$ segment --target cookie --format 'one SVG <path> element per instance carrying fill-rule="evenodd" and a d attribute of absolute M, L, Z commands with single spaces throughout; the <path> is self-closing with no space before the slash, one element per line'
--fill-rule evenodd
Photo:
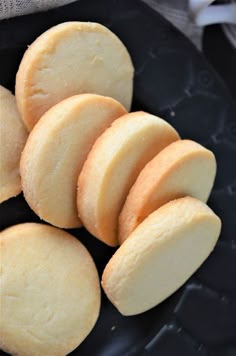
<path fill-rule="evenodd" d="M 131 234 L 128 238 L 115 253 L 106 266 L 102 278 L 102 285 L 107 296 L 117 309 L 124 315 L 133 315 L 141 313 L 159 304 L 183 285 L 192 274 L 197 270 L 213 249 L 219 236 L 221 227 L 221 221 L 206 204 L 192 197 L 184 197 L 167 203 L 147 217 Z"/>
<path fill-rule="evenodd" d="M 0 338 L 0 348 L 13 355 L 23 355 L 27 356 L 36 355 L 66 355 L 76 348 L 86 337 L 94 326 L 98 317 L 100 308 L 100 287 L 98 275 L 95 265 L 87 249 L 75 238 L 66 232 L 50 226 L 40 224 L 26 223 L 11 227 L 0 233 L 1 283 L 0 293 L 1 309 Z"/>
<path fill-rule="evenodd" d="M 117 120 L 98 139 L 90 152 L 79 177 L 78 184 L 78 198 L 77 200 L 79 215 L 83 223 L 90 233 L 102 241 L 111 246 L 116 246 L 118 242 L 117 236 L 118 218 L 129 191 L 143 167 L 159 152 L 165 147 L 174 141 L 178 140 L 179 136 L 172 126 L 165 121 L 155 116 L 142 112 L 137 112 L 128 114 Z"/>
<path fill-rule="evenodd" d="M 58 227 L 65 228 L 74 228 L 82 225 L 78 217 L 76 201 L 77 193 L 77 182 L 79 174 L 87 155 L 98 136 L 117 118 L 126 113 L 124 107 L 114 99 L 93 94 L 84 94 L 68 98 L 51 108 L 41 119 L 31 132 L 21 158 L 20 169 L 22 180 L 22 185 L 25 198 L 32 210 L 42 219 Z"/>
<path fill-rule="evenodd" d="M 66 98 L 77 94 L 92 93 L 112 97 L 119 101 L 129 110 L 132 101 L 133 83 L 133 73 L 134 71 L 131 59 L 127 50 L 119 38 L 107 28 L 98 23 L 84 22 L 66 22 L 51 28 L 36 39 L 27 50 L 24 55 L 17 74 L 16 81 L 16 96 L 18 108 L 28 130 L 31 130 L 36 123 L 46 111 L 57 103 Z"/>
<path fill-rule="evenodd" d="M 191 196 L 206 202 L 212 189 L 216 173 L 216 161 L 213 153 L 194 141 L 186 140 L 180 140 L 171 144 L 163 150 L 144 167 L 130 191 L 122 210 L 119 220 L 119 242 L 122 243 L 141 222 L 151 213 L 169 201 L 178 198 L 186 196 Z"/>
<path fill-rule="evenodd" d="M 26 128 L 25 128 L 18 112 L 14 95 L 8 90 L 1 86 L 0 87 L 0 157 L 0 203 L 8 199 L 17 195 L 21 192 L 21 181 L 19 171 L 19 166 L 20 156 L 26 142 L 28 134 Z"/>

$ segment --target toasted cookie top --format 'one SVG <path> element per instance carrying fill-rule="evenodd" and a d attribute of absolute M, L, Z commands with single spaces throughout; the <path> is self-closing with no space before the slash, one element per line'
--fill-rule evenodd
<path fill-rule="evenodd" d="M 32 209 L 43 219 L 53 225 L 64 228 L 73 228 L 81 225 L 78 215 L 76 202 L 77 192 L 77 180 L 82 167 L 87 155 L 98 136 L 117 118 L 126 113 L 124 107 L 114 99 L 93 94 L 82 94 L 64 100 L 53 107 L 45 114 L 34 128 L 30 134 L 21 159 L 20 169 L 22 178 L 22 185 L 25 198 Z"/>
<path fill-rule="evenodd" d="M 21 181 L 19 171 L 20 156 L 28 136 L 27 130 L 25 128 L 18 112 L 14 95 L 8 90 L 1 86 L 0 87 L 0 203 L 8 199 L 17 195 L 21 192 Z"/>
<path fill-rule="evenodd" d="M 119 242 L 122 243 L 138 225 L 151 213 L 169 201 L 184 196 L 192 196 L 206 202 L 213 185 L 216 173 L 216 161 L 213 153 L 196 142 L 188 140 L 180 140 L 171 144 L 165 148 L 144 167 L 130 191 L 119 218 Z"/>
<path fill-rule="evenodd" d="M 87 249 L 75 238 L 66 232 L 50 226 L 32 223 L 26 223 L 11 227 L 0 233 L 1 282 L 0 295 L 1 304 L 0 347 L 8 353 L 20 355 L 66 355 L 78 346 L 90 332 L 98 317 L 100 306 L 100 286 L 96 267 Z"/>
<path fill-rule="evenodd" d="M 118 244 L 117 236 L 118 218 L 123 205 L 130 189 L 142 169 L 146 164 L 152 158 L 165 147 L 174 141 L 178 140 L 179 136 L 173 127 L 163 120 L 153 115 L 143 112 L 135 112 L 125 115 L 116 121 L 98 138 L 89 154 L 79 177 L 78 184 L 78 198 L 77 200 L 79 215 L 85 226 L 93 235 L 109 245 L 114 246 Z"/>
<path fill-rule="evenodd" d="M 72 95 L 87 93 L 93 93 L 112 97 L 118 100 L 129 110 L 131 104 L 133 88 L 133 75 L 134 69 L 128 51 L 118 37 L 105 27 L 98 23 L 84 22 L 66 22 L 53 27 L 37 38 L 25 52 L 16 77 L 16 94 L 17 104 L 22 117 L 28 129 L 31 130 L 36 123 L 47 110 L 60 101 Z"/>
<path fill-rule="evenodd" d="M 128 239 L 124 242 L 111 258 L 104 270 L 102 280 L 102 285 L 106 294 L 110 300 L 123 315 L 132 315 L 141 313 L 157 305 L 173 293 L 197 270 L 213 249 L 219 236 L 221 227 L 221 221 L 206 204 L 192 197 L 184 197 L 167 203 L 147 217 L 131 234 Z"/>

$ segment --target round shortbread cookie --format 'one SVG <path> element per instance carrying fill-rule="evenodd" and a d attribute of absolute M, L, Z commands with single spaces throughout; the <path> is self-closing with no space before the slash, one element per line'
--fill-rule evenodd
<path fill-rule="evenodd" d="M 25 128 L 18 112 L 14 95 L 8 90 L 1 86 L 0 87 L 0 203 L 8 199 L 17 195 L 21 192 L 21 181 L 19 171 L 19 166 L 20 156 L 28 136 L 27 130 Z"/>
<path fill-rule="evenodd" d="M 68 98 L 54 106 L 45 114 L 34 128 L 30 134 L 21 158 L 20 169 L 22 180 L 22 186 L 25 198 L 32 209 L 39 217 L 55 226 L 63 228 L 72 228 L 79 227 L 81 223 L 78 217 L 76 202 L 77 192 L 77 182 L 80 171 L 87 156 L 93 144 L 97 138 L 113 121 L 127 112 L 122 105 L 112 98 L 93 94 L 83 94 Z"/>
<path fill-rule="evenodd" d="M 22 117 L 28 129 L 31 130 L 36 123 L 47 110 L 57 103 L 64 99 L 73 95 L 87 93 L 93 93 L 112 97 L 120 102 L 129 110 L 132 101 L 133 85 L 133 76 L 134 70 L 131 59 L 127 50 L 118 37 L 107 28 L 98 23 L 82 22 L 66 22 L 51 28 L 36 39 L 26 51 L 19 68 L 16 79 L 16 94 L 17 104 Z"/>
<path fill-rule="evenodd" d="M 212 188 L 216 173 L 216 161 L 213 153 L 194 141 L 186 140 L 180 140 L 171 144 L 164 149 L 144 167 L 130 191 L 119 218 L 119 242 L 122 243 L 141 222 L 151 213 L 171 200 L 186 196 L 192 196 L 206 203 Z"/>
<path fill-rule="evenodd" d="M 66 355 L 76 348 L 86 337 L 94 326 L 98 317 L 100 308 L 100 285 L 97 271 L 94 263 L 87 249 L 75 238 L 66 232 L 50 226 L 40 224 L 26 223 L 8 228 L 0 233 L 0 255 L 1 261 L 0 265 L 1 271 L 0 280 L 1 284 L 0 293 L 1 311 L 0 334 L 0 348 L 13 355 L 36 356 L 42 356 L 49 355 L 62 356 Z"/>
<path fill-rule="evenodd" d="M 195 272 L 212 251 L 220 234 L 221 224 L 220 220 L 207 205 L 197 199 L 190 197 L 184 197 L 170 202 L 160 208 L 154 212 L 139 225 L 115 253 L 105 268 L 102 279 L 102 285 L 106 294 L 110 300 L 123 315 L 133 315 L 141 313 L 157 305 L 173 293 L 186 282 L 189 277 Z"/>
<path fill-rule="evenodd" d="M 157 117 L 144 112 L 136 112 L 128 114 L 117 120 L 98 139 L 91 150 L 80 174 L 78 182 L 78 199 L 77 199 L 79 215 L 86 228 L 96 237 L 111 246 L 116 246 L 118 242 L 117 236 L 118 218 L 123 205 L 130 189 L 142 169 L 150 159 L 151 159 L 165 147 L 174 141 L 178 140 L 179 136 L 172 126 L 165 121 Z"/>

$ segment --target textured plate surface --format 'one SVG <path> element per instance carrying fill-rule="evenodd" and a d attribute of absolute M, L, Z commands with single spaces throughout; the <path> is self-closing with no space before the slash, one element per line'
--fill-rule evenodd
<path fill-rule="evenodd" d="M 123 317 L 118 313 L 104 296 L 100 318 L 95 328 L 89 336 L 72 355 L 107 356 L 134 355 L 180 356 L 236 356 L 236 190 L 236 108 L 223 83 L 205 60 L 182 34 L 160 16 L 140 2 L 133 0 L 81 0 L 64 7 L 46 12 L 0 22 L 0 83 L 13 91 L 16 71 L 24 51 L 37 36 L 50 27 L 61 22 L 74 20 L 85 21 L 97 21 L 107 26 L 118 35 L 130 51 L 136 70 L 133 109 L 142 109 L 161 116 L 171 123 L 180 133 L 183 138 L 193 139 L 213 150 L 218 161 L 218 171 L 214 189 L 208 203 L 222 219 L 223 223 L 222 233 L 214 251 L 205 263 L 183 287 L 159 306 L 139 316 Z M 0 217 L 1 229 L 20 222 L 40 221 L 29 208 L 21 195 L 0 205 Z M 114 249 L 107 247 L 92 237 L 83 229 L 69 230 L 86 245 L 94 258 L 100 274 Z"/>

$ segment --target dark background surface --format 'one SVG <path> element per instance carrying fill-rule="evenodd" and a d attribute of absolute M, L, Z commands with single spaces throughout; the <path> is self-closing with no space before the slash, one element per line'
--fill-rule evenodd
<path fill-rule="evenodd" d="M 227 87 L 193 46 L 168 23 L 152 10 L 135 0 L 81 0 L 76 3 L 45 13 L 0 22 L 0 64 L 4 71 L 0 71 L 0 83 L 13 90 L 16 71 L 23 53 L 29 43 L 45 30 L 55 24 L 68 20 L 97 21 L 106 25 L 119 36 L 126 45 L 134 61 L 136 71 L 133 109 L 143 109 L 161 116 L 174 125 L 183 138 L 194 139 L 213 150 L 216 155 L 218 164 L 218 172 L 214 190 L 208 203 L 223 220 L 222 233 L 214 251 L 208 259 L 187 283 L 163 303 L 147 312 L 133 317 L 122 317 L 103 295 L 102 309 L 98 322 L 90 335 L 72 355 L 101 356 L 146 355 L 169 356 L 236 356 L 236 284 L 235 280 L 236 262 L 236 102 L 236 75 L 235 70 L 236 54 L 227 41 L 219 26 L 213 26 L 206 29 L 204 37 L 204 52 L 209 61 L 224 80 Z M 2 228 L 21 222 L 39 220 L 29 208 L 21 195 L 0 205 L 0 224 Z M 84 243 L 94 258 L 100 274 L 108 260 L 114 251 L 89 235 L 84 229 L 69 230 Z M 230 91 L 234 99 L 230 98 Z"/>
<path fill-rule="evenodd" d="M 234 48 L 228 40 L 223 31 L 220 25 L 213 25 L 205 28 L 204 32 L 203 41 L 203 52 L 208 60 L 222 78 L 228 87 L 230 92 L 236 102 L 236 48 Z"/>

